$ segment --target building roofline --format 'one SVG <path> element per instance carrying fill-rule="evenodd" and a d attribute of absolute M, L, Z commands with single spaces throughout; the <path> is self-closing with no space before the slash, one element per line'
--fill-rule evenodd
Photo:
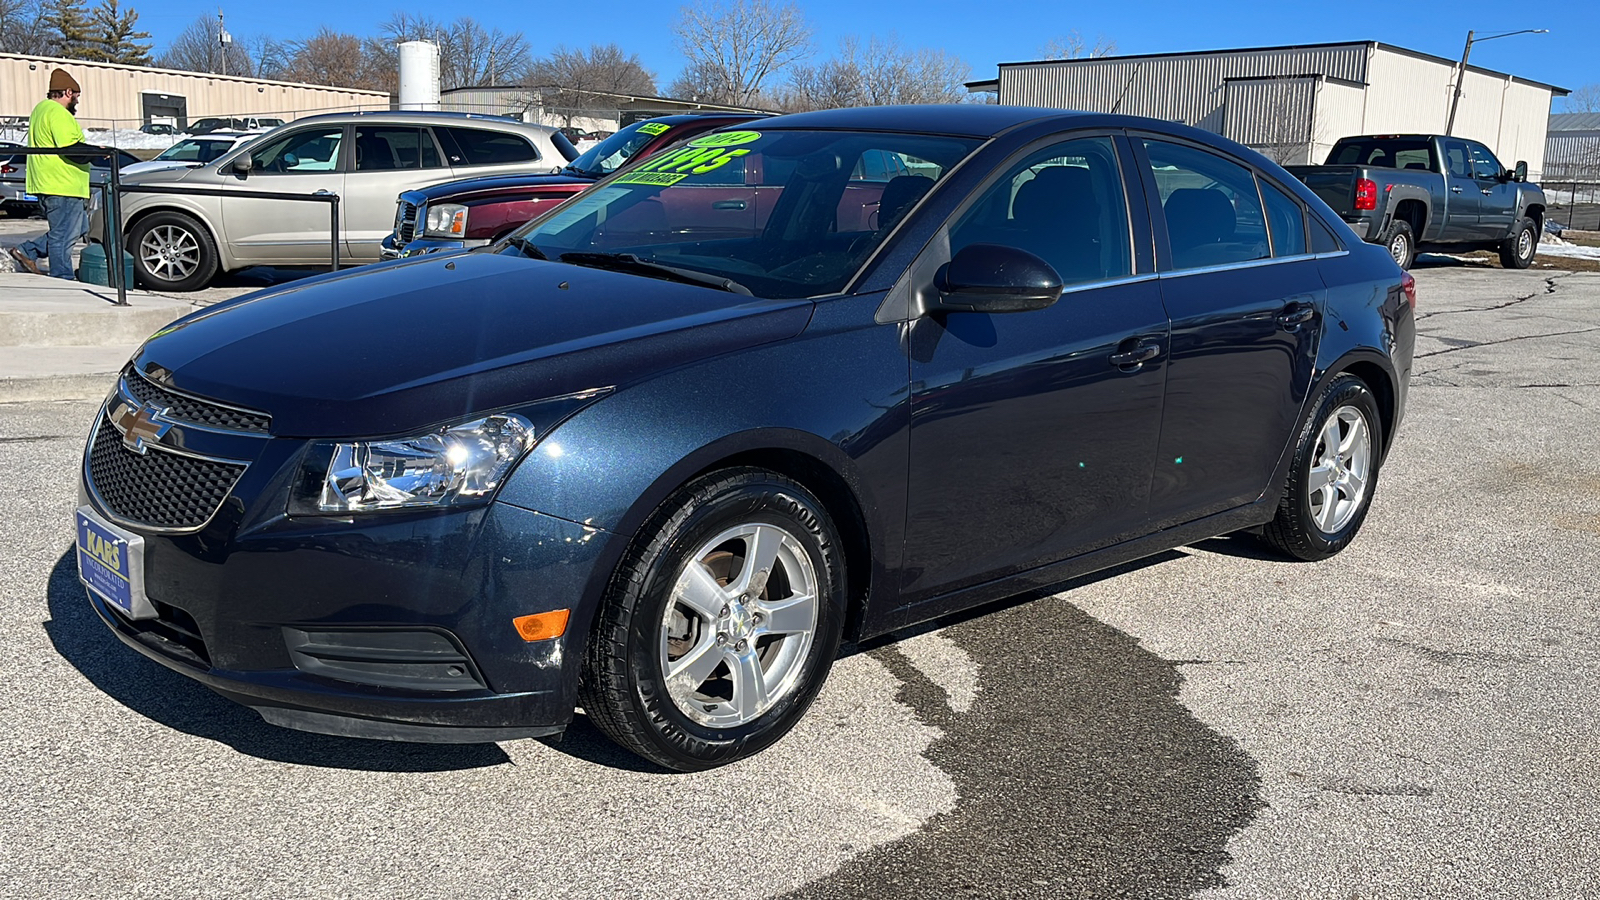
<path fill-rule="evenodd" d="M 1011 66 L 1030 66 L 1056 64 L 1146 60 L 1150 59 L 1261 52 L 1306 50 L 1364 46 L 1370 49 L 1383 49 L 1455 67 L 1459 65 L 1458 61 L 1380 41 L 1368 40 L 1233 48 L 1174 52 L 1024 61 L 998 63 L 999 70 Z M 1470 64 L 1467 70 L 1552 90 L 1554 95 L 1565 96 L 1571 92 L 1558 86 Z M 972 82 L 967 85 L 969 89 L 985 82 Z"/>
<path fill-rule="evenodd" d="M 580 92 L 601 97 L 622 98 L 629 102 L 640 101 L 657 101 L 685 105 L 713 111 L 748 113 L 775 113 L 775 110 L 734 106 L 690 99 L 641 94 L 591 90 L 584 90 Z M 498 91 L 533 92 L 536 88 L 518 85 L 477 85 L 459 87 L 441 91 L 441 97 L 457 92 L 474 91 Z M 566 90 L 552 85 L 552 89 Z"/>
<path fill-rule="evenodd" d="M 138 73 L 152 73 L 219 80 L 265 86 L 302 88 L 365 95 L 380 98 L 387 103 L 390 97 L 387 92 L 363 89 L 295 82 L 291 82 L 186 70 L 134 65 L 28 54 L 0 53 L 0 60 L 9 59 L 34 63 L 41 63 L 64 68 L 77 67 L 103 68 Z"/>

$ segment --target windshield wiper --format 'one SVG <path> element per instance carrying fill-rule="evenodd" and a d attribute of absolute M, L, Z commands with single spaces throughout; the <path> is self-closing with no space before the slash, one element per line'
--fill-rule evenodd
<path fill-rule="evenodd" d="M 530 241 L 520 236 L 514 236 L 506 239 L 508 244 L 516 248 L 525 256 L 540 260 L 548 260 L 549 258 L 546 254 Z"/>
<path fill-rule="evenodd" d="M 747 287 L 729 278 L 696 270 L 672 266 L 641 258 L 631 253 L 615 253 L 578 251 L 560 254 L 560 261 L 578 265 L 650 275 L 661 275 L 686 283 L 709 286 L 747 296 L 754 296 Z"/>

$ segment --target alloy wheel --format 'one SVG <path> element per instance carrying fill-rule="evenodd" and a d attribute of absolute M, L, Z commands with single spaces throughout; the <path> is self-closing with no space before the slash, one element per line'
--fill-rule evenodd
<path fill-rule="evenodd" d="M 200 264 L 200 248 L 198 240 L 189 230 L 175 225 L 163 224 L 150 228 L 143 236 L 139 245 L 139 255 L 146 271 L 152 276 L 167 281 L 180 281 L 194 273 Z"/>
<path fill-rule="evenodd" d="M 1373 456 L 1371 432 L 1364 414 L 1357 407 L 1347 405 L 1339 408 L 1327 419 L 1320 434 L 1308 475 L 1307 484 L 1312 519 L 1324 534 L 1334 534 L 1347 525 L 1361 507 L 1370 481 Z"/>

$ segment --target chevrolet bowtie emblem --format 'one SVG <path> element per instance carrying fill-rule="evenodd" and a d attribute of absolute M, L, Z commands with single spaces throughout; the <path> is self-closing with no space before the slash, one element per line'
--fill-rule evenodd
<path fill-rule="evenodd" d="M 122 434 L 124 444 L 131 450 L 141 455 L 146 453 L 146 442 L 157 443 L 172 428 L 173 423 L 163 418 L 164 409 L 157 409 L 141 405 L 136 407 L 122 403 L 112 418 L 112 423 Z"/>

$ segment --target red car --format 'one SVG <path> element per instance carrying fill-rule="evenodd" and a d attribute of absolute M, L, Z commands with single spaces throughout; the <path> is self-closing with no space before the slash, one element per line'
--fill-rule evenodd
<path fill-rule="evenodd" d="M 394 231 L 382 241 L 382 254 L 385 259 L 488 244 L 630 162 L 642 160 L 686 139 L 717 129 L 750 121 L 760 116 L 738 113 L 669 115 L 630 124 L 578 157 L 558 174 L 499 175 L 446 182 L 400 194 Z"/>

